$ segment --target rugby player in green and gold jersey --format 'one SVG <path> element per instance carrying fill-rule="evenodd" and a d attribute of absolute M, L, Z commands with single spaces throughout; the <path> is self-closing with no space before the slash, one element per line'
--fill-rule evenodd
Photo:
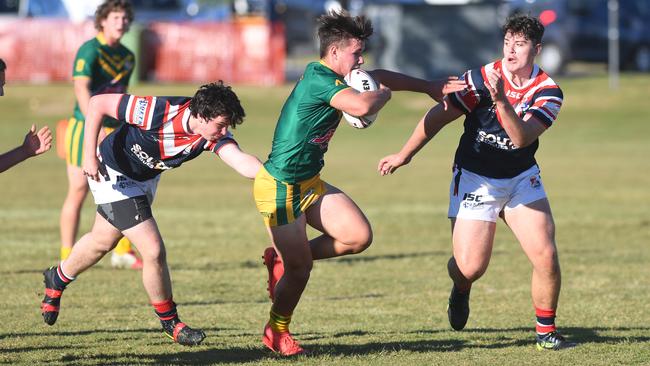
<path fill-rule="evenodd" d="M 464 89 L 464 82 L 452 78 L 438 81 L 428 81 L 385 70 L 375 70 L 369 73 L 381 84 L 378 90 L 360 93 L 347 85 L 343 76 L 363 64 L 363 53 L 366 39 L 373 33 L 371 23 L 363 17 L 352 17 L 344 13 L 333 12 L 319 17 L 320 61 L 310 63 L 283 106 L 275 131 L 270 156 L 255 178 L 254 193 L 257 206 L 263 217 L 274 247 L 267 248 L 264 253 L 264 260 L 269 272 L 269 293 L 273 302 L 269 321 L 264 329 L 263 343 L 274 352 L 287 356 L 304 353 L 304 349 L 293 339 L 288 328 L 292 314 L 308 281 L 314 260 L 359 253 L 367 249 L 372 240 L 371 226 L 360 208 L 344 192 L 320 179 L 319 173 L 324 164 L 324 155 L 341 119 L 342 111 L 354 116 L 361 116 L 377 113 L 391 98 L 391 90 L 407 90 L 426 93 L 438 101 L 447 93 Z M 321 232 L 320 236 L 309 240 L 306 231 L 306 224 Z"/>
<path fill-rule="evenodd" d="M 65 143 L 68 184 L 68 191 L 60 214 L 61 260 L 66 260 L 76 240 L 81 209 L 88 192 L 87 181 L 81 170 L 84 133 L 85 117 L 89 100 L 92 95 L 111 93 L 125 93 L 135 65 L 135 58 L 133 53 L 121 43 L 121 39 L 128 30 L 133 17 L 132 5 L 129 0 L 106 0 L 95 11 L 95 27 L 98 31 L 97 36 L 83 44 L 78 50 L 73 67 L 74 90 L 76 99 L 73 117 L 69 120 L 65 136 Z M 131 243 L 124 237 L 114 250 L 111 260 L 112 266 L 140 269 L 143 263 L 131 248 Z M 116 125 L 116 121 L 106 118 L 103 122 L 104 128 L 103 135 L 111 132 Z"/>

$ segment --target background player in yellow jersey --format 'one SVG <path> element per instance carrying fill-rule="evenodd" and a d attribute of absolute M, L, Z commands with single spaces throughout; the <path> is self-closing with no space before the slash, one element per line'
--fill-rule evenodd
<path fill-rule="evenodd" d="M 107 0 L 97 8 L 95 15 L 95 27 L 98 31 L 97 36 L 83 44 L 78 50 L 73 67 L 74 91 L 76 99 L 74 114 L 68 124 L 65 141 L 68 184 L 68 191 L 60 214 L 61 261 L 67 258 L 76 240 L 81 209 L 88 192 L 88 183 L 81 170 L 85 119 L 89 101 L 92 95 L 111 93 L 125 93 L 135 65 L 135 58 L 133 53 L 121 44 L 121 39 L 128 30 L 133 17 L 132 5 L 129 0 Z M 114 267 L 138 269 L 142 268 L 142 262 L 132 249 L 128 239 L 123 238 L 112 253 L 111 262 Z M 105 117 L 103 124 L 102 138 L 116 127 L 116 121 Z"/>
<path fill-rule="evenodd" d="M 0 173 L 27 159 L 27 158 L 42 154 L 51 148 L 52 136 L 51 132 L 47 126 L 42 127 L 37 133 L 35 125 L 32 125 L 24 139 L 23 144 L 3 154 L 0 154 Z M 0 59 L 0 96 L 4 95 L 5 76 L 6 66 L 4 60 Z"/>
<path fill-rule="evenodd" d="M 339 189 L 321 180 L 319 173 L 324 164 L 324 155 L 341 119 L 342 111 L 354 116 L 362 116 L 377 113 L 391 97 L 391 89 L 426 93 L 440 101 L 444 93 L 464 89 L 464 82 L 456 80 L 428 81 L 385 70 L 375 70 L 370 73 L 381 84 L 379 90 L 360 93 L 347 85 L 344 80 L 345 75 L 362 64 L 365 41 L 373 32 L 370 21 L 362 17 L 351 17 L 344 13 L 330 13 L 319 18 L 320 62 L 310 62 L 283 107 L 275 130 L 271 152 L 266 162 L 255 178 L 254 191 L 256 203 L 266 225 L 274 246 L 265 250 L 264 259 L 269 271 L 269 293 L 273 301 L 269 321 L 264 329 L 263 343 L 274 352 L 287 356 L 304 353 L 302 347 L 292 338 L 288 328 L 293 313 L 307 284 L 314 260 L 359 253 L 367 249 L 372 240 L 372 230 L 366 217 L 352 199 Z M 321 232 L 320 236 L 309 240 L 306 231 L 307 224 Z"/>

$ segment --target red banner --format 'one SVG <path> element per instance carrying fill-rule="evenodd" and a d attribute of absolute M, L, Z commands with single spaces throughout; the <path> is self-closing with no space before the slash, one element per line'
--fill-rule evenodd
<path fill-rule="evenodd" d="M 239 83 L 262 85 L 276 85 L 284 82 L 285 55 L 284 29 L 280 24 L 274 25 L 262 19 L 217 23 L 151 23 L 141 31 L 139 57 L 136 62 L 140 64 L 141 75 L 153 81 L 174 82 L 206 82 L 222 79 L 228 84 Z M 96 35 L 91 21 L 76 25 L 63 20 L 20 19 L 0 22 L 0 56 L 8 64 L 7 79 L 11 81 L 46 82 L 71 80 L 72 66 L 77 49 L 82 43 Z"/>

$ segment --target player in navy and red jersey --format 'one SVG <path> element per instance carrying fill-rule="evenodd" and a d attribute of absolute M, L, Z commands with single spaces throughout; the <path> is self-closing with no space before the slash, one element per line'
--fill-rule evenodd
<path fill-rule="evenodd" d="M 190 328 L 180 321 L 172 295 L 172 289 L 163 241 L 151 211 L 151 206 L 162 171 L 174 168 L 206 151 L 214 152 L 228 165 L 245 177 L 254 178 L 261 165 L 259 159 L 241 151 L 227 128 L 242 124 L 245 113 L 235 93 L 221 82 L 202 86 L 193 97 L 140 97 L 123 94 L 105 94 L 92 97 L 89 104 L 84 141 L 83 169 L 98 208 L 94 225 L 91 232 L 81 237 L 66 260 L 44 272 L 46 292 L 41 308 L 45 322 L 51 326 L 57 320 L 61 295 L 66 286 L 81 273 L 96 263 L 117 244 L 123 234 L 138 247 L 143 259 L 143 283 L 153 307 L 161 322 L 164 333 L 182 345 L 197 345 L 206 337 L 202 330 Z M 97 142 L 103 116 L 115 118 L 124 123 L 102 142 L 97 155 Z"/>
<path fill-rule="evenodd" d="M 414 155 L 447 124 L 465 114 L 464 130 L 455 157 L 448 215 L 452 223 L 453 254 L 448 263 L 448 271 L 453 283 L 448 309 L 448 318 L 453 329 L 460 330 L 465 327 L 469 314 L 469 295 L 472 284 L 485 273 L 491 256 L 498 217 L 502 217 L 510 227 L 533 266 L 532 285 L 532 296 L 537 318 L 536 329 L 537 349 L 561 349 L 576 345 L 565 340 L 556 330 L 555 319 L 561 281 L 553 218 L 534 155 L 538 147 L 538 138 L 556 120 L 563 101 L 563 94 L 557 84 L 533 62 L 540 50 L 544 28 L 538 19 L 523 15 L 516 15 L 507 19 L 504 27 L 503 59 L 467 72 L 463 76 L 469 88 L 447 96 L 449 106 L 446 110 L 442 105 L 431 108 L 422 119 L 407 142 L 399 153 L 387 156 L 380 160 L 378 167 L 381 175 L 391 174 L 402 165 L 408 164 Z"/>

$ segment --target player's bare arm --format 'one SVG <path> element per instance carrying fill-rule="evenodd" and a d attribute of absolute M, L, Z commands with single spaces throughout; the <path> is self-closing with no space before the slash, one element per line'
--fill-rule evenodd
<path fill-rule="evenodd" d="M 52 136 L 51 132 L 47 126 L 42 127 L 37 133 L 35 125 L 32 125 L 25 137 L 23 144 L 10 151 L 0 155 L 0 173 L 29 158 L 41 154 L 47 151 L 51 148 Z"/>
<path fill-rule="evenodd" d="M 255 156 L 241 151 L 237 144 L 233 143 L 229 143 L 219 149 L 218 156 L 230 167 L 246 178 L 253 179 L 257 174 L 261 166 L 260 160 Z"/>
<path fill-rule="evenodd" d="M 513 107 L 508 100 L 504 90 L 503 83 L 500 73 L 494 70 L 490 70 L 487 74 L 488 80 L 484 83 L 490 94 L 498 111 L 502 125 L 508 136 L 515 145 L 520 148 L 525 147 L 533 143 L 546 129 L 543 123 L 531 114 L 525 115 L 523 119 L 518 116 Z"/>
<path fill-rule="evenodd" d="M 381 159 L 378 165 L 378 170 L 381 176 L 394 173 L 400 167 L 409 163 L 419 150 L 427 144 L 444 126 L 460 117 L 464 113 L 451 105 L 446 108 L 445 104 L 438 104 L 429 110 L 419 122 L 412 134 L 400 151 L 399 153 L 389 155 Z"/>
<path fill-rule="evenodd" d="M 89 77 L 78 76 L 74 78 L 74 90 L 75 96 L 79 106 L 79 108 L 84 116 L 87 116 L 88 112 L 88 106 L 91 96 L 90 92 L 91 80 Z"/>
<path fill-rule="evenodd" d="M 395 91 L 410 91 L 428 94 L 431 98 L 440 103 L 443 99 L 444 95 L 458 91 L 465 90 L 467 87 L 466 82 L 455 76 L 450 76 L 446 79 L 434 80 L 431 81 L 413 77 L 400 73 L 382 69 L 378 69 L 369 72 L 373 78 Z"/>
<path fill-rule="evenodd" d="M 113 118 L 117 118 L 117 106 L 123 94 L 102 94 L 91 97 L 88 106 L 88 112 L 86 116 L 83 149 L 83 170 L 85 175 L 96 181 L 99 181 L 99 164 L 96 152 L 97 148 L 98 138 L 101 127 L 103 117 L 108 116 Z"/>
<path fill-rule="evenodd" d="M 363 116 L 376 113 L 390 100 L 392 94 L 390 89 L 382 84 L 378 90 L 361 93 L 351 88 L 346 89 L 338 93 L 331 99 L 330 104 L 333 107 L 354 116 Z"/>

